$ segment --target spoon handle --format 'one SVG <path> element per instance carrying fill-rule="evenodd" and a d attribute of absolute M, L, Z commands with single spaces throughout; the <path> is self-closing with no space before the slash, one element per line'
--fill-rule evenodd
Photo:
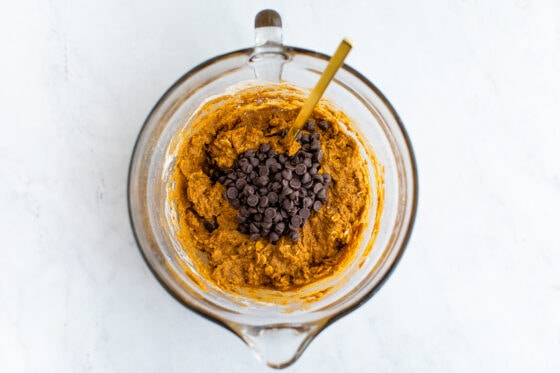
<path fill-rule="evenodd" d="M 320 99 L 339 68 L 341 67 L 352 46 L 352 42 L 346 38 L 341 41 L 341 42 L 332 58 L 330 59 L 328 64 L 309 96 L 305 102 L 296 119 L 294 124 L 290 129 L 286 137 L 287 144 L 290 147 L 303 126 L 312 113 L 314 108 Z"/>

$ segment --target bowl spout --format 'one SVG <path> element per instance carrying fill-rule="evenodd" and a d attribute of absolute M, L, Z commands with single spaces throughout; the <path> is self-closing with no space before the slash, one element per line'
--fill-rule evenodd
<path fill-rule="evenodd" d="M 258 359 L 264 362 L 270 367 L 279 369 L 284 368 L 294 363 L 300 356 L 309 344 L 322 328 L 324 323 L 308 323 L 310 324 L 290 325 L 278 325 L 260 326 L 238 325 L 232 328 L 251 349 L 256 355 Z"/>

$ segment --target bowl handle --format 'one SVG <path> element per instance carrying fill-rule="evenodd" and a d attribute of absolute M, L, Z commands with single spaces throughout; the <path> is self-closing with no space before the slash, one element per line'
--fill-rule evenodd
<path fill-rule="evenodd" d="M 282 43 L 282 23 L 280 15 L 276 11 L 269 9 L 258 12 L 255 18 L 255 47 L 249 59 L 249 63 L 253 68 L 257 79 L 269 82 L 278 83 L 281 81 L 282 69 L 283 65 L 289 58 Z"/>

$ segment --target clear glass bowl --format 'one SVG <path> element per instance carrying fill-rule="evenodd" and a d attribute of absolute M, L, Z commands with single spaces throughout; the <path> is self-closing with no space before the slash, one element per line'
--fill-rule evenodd
<path fill-rule="evenodd" d="M 146 120 L 135 145 L 129 170 L 128 195 L 130 217 L 136 240 L 147 263 L 164 288 L 185 306 L 235 333 L 269 366 L 277 368 L 288 366 L 296 360 L 315 336 L 328 325 L 363 304 L 380 288 L 399 260 L 410 236 L 417 205 L 417 173 L 412 148 L 404 127 L 390 103 L 376 87 L 358 72 L 344 64 L 323 96 L 353 120 L 354 130 L 361 135 L 363 153 L 373 152 L 382 170 L 369 163 L 373 200 L 368 217 L 369 224 L 362 236 L 361 245 L 353 262 L 339 274 L 308 288 L 287 292 L 263 291 L 263 299 L 228 294 L 200 276 L 189 257 L 175 239 L 171 208 L 167 202 L 167 184 L 175 160 L 171 144 L 175 135 L 184 129 L 189 119 L 205 100 L 240 84 L 265 84 L 288 83 L 304 89 L 311 89 L 326 66 L 330 56 L 307 50 L 282 45 L 280 19 L 275 12 L 263 11 L 256 18 L 256 46 L 215 57 L 197 66 L 182 77 L 163 95 Z M 315 301 L 301 300 L 318 291 L 325 294 Z M 376 197 L 381 194 L 384 198 L 382 209 L 377 212 Z M 381 176 L 385 184 L 376 189 L 375 176 Z"/>

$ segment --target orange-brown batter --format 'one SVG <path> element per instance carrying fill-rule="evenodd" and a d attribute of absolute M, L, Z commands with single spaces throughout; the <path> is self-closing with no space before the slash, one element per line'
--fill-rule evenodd
<path fill-rule="evenodd" d="M 288 86 L 248 88 L 215 98 L 205 103 L 191 120 L 185 132 L 181 133 L 175 152 L 177 160 L 171 180 L 169 196 L 172 208 L 178 213 L 177 238 L 187 253 L 210 279 L 223 289 L 246 288 L 261 288 L 288 290 L 309 284 L 334 273 L 339 265 L 355 251 L 364 225 L 365 213 L 370 200 L 367 171 L 356 142 L 339 123 L 349 124 L 349 120 L 343 113 L 335 111 L 323 104 L 317 106 L 310 120 L 316 121 L 324 119 L 331 123 L 327 130 L 320 130 L 322 146 L 325 156 L 321 163 L 321 172 L 328 173 L 333 177 L 328 189 L 328 200 L 319 212 L 314 212 L 300 232 L 301 238 L 296 243 L 283 236 L 276 245 L 262 238 L 255 242 L 237 230 L 236 211 L 223 196 L 225 187 L 211 178 L 212 167 L 230 168 L 238 155 L 249 149 L 257 149 L 261 143 L 268 142 L 279 153 L 286 153 L 281 137 L 272 135 L 292 125 L 303 102 L 302 93 Z M 217 222 L 217 228 L 210 232 L 204 225 L 205 221 Z"/>

